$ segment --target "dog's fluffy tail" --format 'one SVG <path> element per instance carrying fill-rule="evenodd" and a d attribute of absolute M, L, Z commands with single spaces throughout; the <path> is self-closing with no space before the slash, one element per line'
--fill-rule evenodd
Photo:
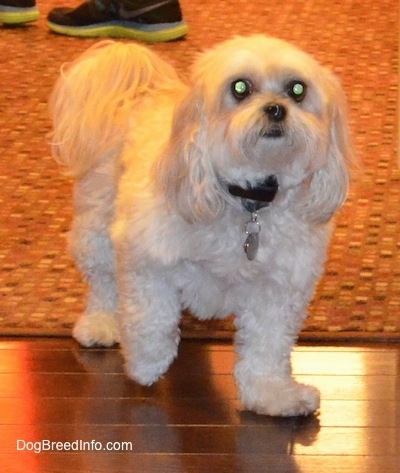
<path fill-rule="evenodd" d="M 85 52 L 74 62 L 65 64 L 61 70 L 61 74 L 55 86 L 50 99 L 50 112 L 53 123 L 53 130 L 50 136 L 50 142 L 55 159 L 66 167 L 68 175 L 79 177 L 103 159 L 112 159 L 119 155 L 127 128 L 129 116 L 134 106 L 134 102 L 143 94 L 155 89 L 172 87 L 178 79 L 176 72 L 172 67 L 146 48 L 132 43 L 118 43 L 111 41 L 102 41 Z"/>

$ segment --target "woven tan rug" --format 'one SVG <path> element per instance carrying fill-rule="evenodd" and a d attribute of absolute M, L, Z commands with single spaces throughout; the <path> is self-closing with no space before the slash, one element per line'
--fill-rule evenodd
<path fill-rule="evenodd" d="M 187 40 L 172 43 L 152 45 L 152 49 L 162 54 L 184 74 L 197 52 L 235 34 L 264 33 L 288 39 L 313 54 L 323 63 L 335 70 L 342 80 L 349 99 L 351 128 L 356 151 L 365 167 L 337 220 L 338 225 L 331 246 L 325 274 L 318 287 L 302 334 L 303 338 L 340 338 L 362 340 L 400 340 L 400 173 L 396 163 L 398 2 L 391 0 L 340 0 L 326 1 L 288 0 L 283 2 L 252 2 L 245 0 L 218 1 L 208 0 L 198 2 L 182 0 L 181 4 L 190 29 Z M 61 3 L 53 1 L 37 0 L 42 15 L 39 21 L 23 28 L 0 28 L 0 311 L 0 335 L 69 335 L 73 323 L 83 307 L 84 287 L 65 250 L 65 236 L 71 222 L 71 182 L 60 175 L 46 145 L 45 136 L 50 126 L 47 116 L 47 99 L 62 62 L 72 59 L 95 41 L 58 36 L 49 33 L 45 24 L 45 17 L 50 8 Z M 199 323 L 186 316 L 183 324 L 184 334 L 192 336 L 231 336 L 231 322 Z M 80 2 L 64 2 L 76 5 Z"/>

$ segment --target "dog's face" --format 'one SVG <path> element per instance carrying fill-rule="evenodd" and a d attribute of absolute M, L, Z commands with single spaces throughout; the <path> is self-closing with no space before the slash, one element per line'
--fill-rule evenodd
<path fill-rule="evenodd" d="M 268 175 L 277 176 L 281 193 L 306 181 L 310 182 L 310 195 L 316 190 L 316 177 L 313 190 L 311 180 L 325 169 L 322 186 L 333 191 L 336 196 L 330 196 L 335 202 L 323 211 L 328 217 L 342 201 L 347 190 L 347 171 L 345 162 L 347 153 L 347 126 L 345 120 L 345 100 L 339 84 L 335 77 L 307 54 L 282 40 L 260 36 L 253 36 L 248 38 L 235 38 L 202 55 L 194 65 L 193 86 L 188 95 L 178 109 L 172 139 L 183 140 L 186 158 L 179 164 L 194 167 L 191 181 L 192 185 L 199 179 L 205 193 L 207 180 L 214 180 L 212 194 L 205 200 L 221 202 L 217 197 L 217 182 L 223 187 L 224 183 L 237 184 L 243 186 L 265 180 Z"/>
<path fill-rule="evenodd" d="M 329 143 L 331 103 L 341 97 L 331 97 L 336 82 L 330 73 L 317 64 L 309 55 L 278 39 L 256 36 L 245 42 L 247 47 L 243 48 L 243 40 L 232 40 L 211 54 L 203 56 L 196 65 L 194 77 L 197 83 L 203 82 L 203 95 L 209 123 L 208 136 L 214 136 L 212 154 L 216 159 L 214 165 L 222 178 L 243 184 L 245 180 L 251 181 L 269 174 L 278 175 L 280 185 L 285 187 L 298 184 L 307 175 L 324 165 L 324 158 Z"/>

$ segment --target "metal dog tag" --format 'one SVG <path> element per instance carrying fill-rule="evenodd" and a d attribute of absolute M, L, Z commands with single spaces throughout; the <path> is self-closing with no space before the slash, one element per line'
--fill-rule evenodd
<path fill-rule="evenodd" d="M 247 236 L 247 237 L 244 244 L 244 250 L 248 259 L 250 261 L 254 260 L 257 254 L 258 249 L 259 245 L 259 234 L 257 233 L 252 233 Z"/>
<path fill-rule="evenodd" d="M 259 244 L 259 237 L 260 225 L 258 220 L 258 216 L 257 212 L 253 212 L 251 216 L 251 220 L 246 223 L 245 230 L 247 237 L 244 244 L 244 250 L 247 257 L 250 261 L 255 259 L 258 250 Z"/>

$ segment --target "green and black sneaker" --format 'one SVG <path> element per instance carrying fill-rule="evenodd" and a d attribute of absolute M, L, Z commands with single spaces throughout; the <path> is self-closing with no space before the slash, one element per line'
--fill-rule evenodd
<path fill-rule="evenodd" d="M 39 17 L 39 10 L 37 9 L 35 0 L 0 0 L 0 23 L 12 25 L 16 25 L 31 22 L 37 20 Z"/>
<path fill-rule="evenodd" d="M 178 0 L 123 0 L 119 1 L 101 0 L 89 0 L 74 8 L 57 7 L 50 11 L 47 20 L 48 27 L 54 32 L 65 35 L 83 37 L 104 37 L 127 38 L 145 42 L 158 42 L 175 40 L 186 35 L 188 30 L 187 24 L 183 21 L 181 9 Z"/>

